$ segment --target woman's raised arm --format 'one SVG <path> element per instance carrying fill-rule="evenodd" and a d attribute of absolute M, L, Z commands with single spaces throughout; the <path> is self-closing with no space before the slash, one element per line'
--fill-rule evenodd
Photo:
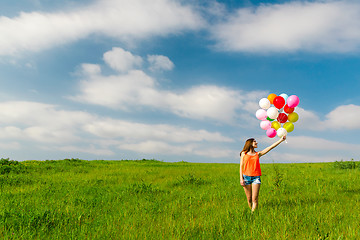
<path fill-rule="evenodd" d="M 259 157 L 260 157 L 266 154 L 271 150 L 277 146 L 282 142 L 286 140 L 286 136 L 282 136 L 284 137 L 281 137 L 278 141 L 274 143 L 270 146 L 259 152 Z"/>

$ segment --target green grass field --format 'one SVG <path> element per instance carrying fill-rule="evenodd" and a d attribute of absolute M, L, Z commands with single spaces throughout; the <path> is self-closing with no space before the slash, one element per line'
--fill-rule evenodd
<path fill-rule="evenodd" d="M 1 159 L 0 164 L 0 200 L 0 239 L 7 239 L 360 239 L 360 165 L 356 162 L 347 162 L 308 164 L 262 164 L 262 182 L 259 201 L 259 209 L 253 215 L 247 205 L 245 194 L 239 182 L 239 164 L 175 163 L 167 163 L 153 160 L 133 161 L 85 161 L 74 159 L 55 161 L 32 161 L 18 162 Z"/>

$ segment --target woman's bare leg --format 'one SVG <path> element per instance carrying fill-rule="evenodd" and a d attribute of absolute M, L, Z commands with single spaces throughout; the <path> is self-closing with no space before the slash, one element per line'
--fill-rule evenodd
<path fill-rule="evenodd" d="M 248 185 L 243 186 L 247 199 L 248 203 L 250 209 L 252 209 L 252 184 L 248 184 Z"/>
<path fill-rule="evenodd" d="M 251 207 L 252 211 L 256 211 L 255 210 L 258 206 L 258 198 L 260 189 L 260 185 L 262 184 L 251 184 L 252 186 L 252 205 Z"/>

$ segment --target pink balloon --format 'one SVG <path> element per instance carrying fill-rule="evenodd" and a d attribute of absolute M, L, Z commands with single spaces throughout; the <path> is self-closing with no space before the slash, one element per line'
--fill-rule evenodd
<path fill-rule="evenodd" d="M 260 127 L 264 130 L 269 130 L 267 129 L 271 128 L 271 122 L 267 120 L 263 121 L 260 122 Z"/>
<path fill-rule="evenodd" d="M 288 97 L 287 102 L 288 107 L 293 108 L 294 108 L 298 105 L 300 100 L 299 99 L 296 95 L 292 95 Z"/>
<path fill-rule="evenodd" d="M 259 109 L 258 111 L 257 109 L 256 116 L 259 120 L 266 120 L 267 115 L 267 111 L 263 109 Z"/>
<path fill-rule="evenodd" d="M 274 138 L 276 136 L 277 132 L 275 129 L 271 128 L 270 128 L 266 131 L 266 135 L 271 138 Z"/>

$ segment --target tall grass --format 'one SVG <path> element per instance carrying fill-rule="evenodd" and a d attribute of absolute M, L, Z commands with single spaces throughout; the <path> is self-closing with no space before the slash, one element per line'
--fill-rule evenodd
<path fill-rule="evenodd" d="M 154 160 L 128 161 L 85 161 L 77 159 L 70 159 L 58 161 L 35 161 L 15 162 L 5 159 L 0 166 L 7 166 L 11 169 L 0 174 L 0 238 L 7 239 L 356 239 L 360 233 L 359 217 L 360 213 L 358 209 L 360 197 L 359 176 L 359 168 L 346 168 L 336 167 L 335 163 L 303 164 L 262 164 L 263 172 L 258 211 L 252 214 L 248 208 L 244 192 L 239 183 L 238 164 L 223 164 L 167 163 Z"/>

